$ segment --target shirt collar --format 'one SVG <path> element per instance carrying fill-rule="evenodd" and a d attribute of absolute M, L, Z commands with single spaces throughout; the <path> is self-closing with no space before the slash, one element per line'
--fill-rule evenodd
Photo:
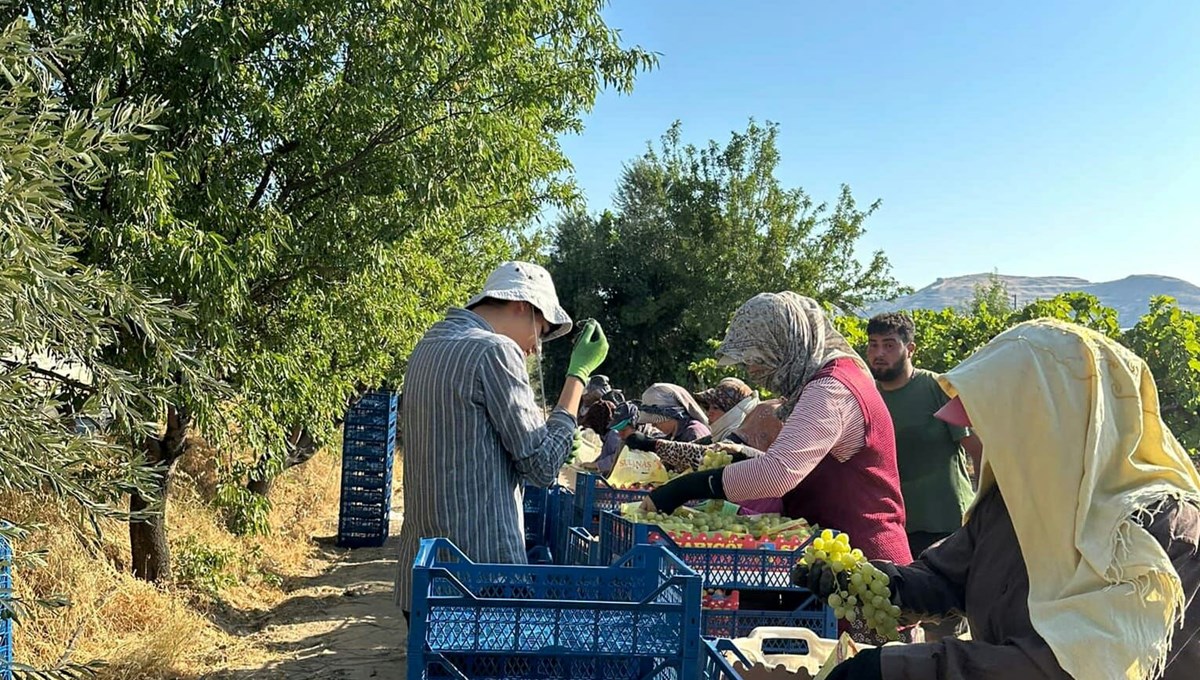
<path fill-rule="evenodd" d="M 490 332 L 495 332 L 494 328 L 481 316 L 470 310 L 463 308 L 451 308 L 447 313 L 446 320 L 458 323 Z"/>

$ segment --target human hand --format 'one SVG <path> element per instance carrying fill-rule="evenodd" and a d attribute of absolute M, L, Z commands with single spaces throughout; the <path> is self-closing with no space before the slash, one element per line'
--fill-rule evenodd
<path fill-rule="evenodd" d="M 625 445 L 631 449 L 654 452 L 656 439 L 640 432 L 634 431 L 627 436 L 624 441 Z"/>
<path fill-rule="evenodd" d="M 591 376 L 592 371 L 596 370 L 603 362 L 607 356 L 609 346 L 605 335 L 597 320 L 588 320 L 584 324 L 575 341 L 571 355 L 567 374 L 578 378 L 586 384 Z"/>

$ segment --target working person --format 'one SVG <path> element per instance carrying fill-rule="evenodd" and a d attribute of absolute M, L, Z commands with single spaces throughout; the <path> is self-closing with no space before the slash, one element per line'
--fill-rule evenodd
<path fill-rule="evenodd" d="M 711 433 L 709 437 L 696 440 L 701 444 L 727 441 L 744 444 L 736 431 L 759 403 L 758 395 L 742 380 L 732 377 L 728 377 L 721 380 L 716 386 L 694 394 L 695 400 L 705 411 L 708 418 Z"/>
<path fill-rule="evenodd" d="M 684 475 L 650 492 L 644 508 L 669 513 L 691 499 L 718 498 L 737 503 L 762 499 L 781 499 L 784 514 L 847 533 L 868 557 L 906 563 L 912 561 L 904 528 L 905 514 L 896 464 L 894 438 L 890 417 L 866 366 L 831 323 L 817 301 L 791 292 L 758 294 L 738 309 L 716 354 L 721 365 L 744 364 L 751 378 L 786 398 L 778 413 L 784 422 L 782 431 L 765 453 L 722 468 Z"/>
<path fill-rule="evenodd" d="M 541 344 L 570 333 L 572 321 L 559 304 L 550 275 L 540 266 L 522 262 L 505 262 L 490 275 L 483 290 L 462 309 L 451 309 L 443 320 L 433 325 L 416 345 L 409 358 L 404 384 L 403 426 L 405 434 L 403 487 L 405 515 L 400 534 L 395 596 L 407 619 L 411 603 L 411 569 L 421 538 L 447 537 L 473 561 L 485 563 L 526 563 L 522 490 L 524 483 L 545 487 L 554 482 L 574 443 L 576 432 L 576 415 L 586 382 L 607 355 L 608 343 L 600 326 L 593 321 L 583 325 L 571 353 L 567 379 L 556 406 L 548 419 L 536 403 L 526 368 L 526 358 L 540 353 Z"/>
<path fill-rule="evenodd" d="M 887 313 L 873 317 L 867 324 L 868 345 L 867 360 L 892 420 L 896 443 L 896 454 L 906 512 L 906 528 L 911 552 L 915 556 L 961 527 L 963 514 L 975 495 L 967 468 L 967 452 L 973 457 L 974 469 L 978 470 L 982 449 L 979 439 L 966 428 L 953 427 L 933 416 L 950 399 L 940 387 L 937 374 L 913 367 L 915 328 L 912 319 L 902 313 Z"/>
<path fill-rule="evenodd" d="M 965 611 L 973 639 L 945 638 L 933 643 L 891 646 L 866 651 L 839 665 L 828 680 L 1194 680 L 1200 670 L 1200 474 L 1162 421 L 1155 381 L 1144 361 L 1114 341 L 1080 326 L 1047 319 L 1021 323 L 1001 334 L 939 380 L 952 399 L 938 414 L 956 427 L 972 427 L 986 445 L 979 490 L 964 527 L 907 566 L 876 563 L 889 577 L 892 603 L 919 617 Z M 793 581 L 818 585 L 820 595 L 828 595 L 827 564 L 818 563 L 793 573 Z"/>
<path fill-rule="evenodd" d="M 707 415 L 690 393 L 680 386 L 668 383 L 655 383 L 644 391 L 638 409 L 637 423 L 653 425 L 671 441 L 684 442 L 693 442 L 711 435 Z"/>

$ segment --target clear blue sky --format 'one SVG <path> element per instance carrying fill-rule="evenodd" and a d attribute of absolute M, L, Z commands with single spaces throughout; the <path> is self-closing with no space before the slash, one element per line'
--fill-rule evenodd
<path fill-rule="evenodd" d="M 752 117 L 781 124 L 782 180 L 786 186 L 802 186 L 817 200 L 833 199 L 840 183 L 850 184 L 861 204 L 882 198 L 882 209 L 869 222 L 861 254 L 883 248 L 901 282 L 919 288 L 941 277 L 990 271 L 1018 275 L 1070 275 L 1101 281 L 1137 274 L 1159 274 L 1200 281 L 1200 2 L 983 2 L 846 3 L 666 0 L 615 0 L 604 13 L 610 25 L 621 30 L 623 41 L 660 53 L 660 67 L 641 76 L 631 96 L 605 93 L 587 120 L 585 133 L 562 140 L 593 213 L 607 207 L 622 167 L 680 118 L 686 141 L 724 140 Z"/>

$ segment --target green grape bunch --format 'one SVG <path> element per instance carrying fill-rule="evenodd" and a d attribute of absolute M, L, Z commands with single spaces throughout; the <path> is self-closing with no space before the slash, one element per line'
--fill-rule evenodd
<path fill-rule="evenodd" d="M 702 458 L 698 469 L 702 471 L 721 468 L 725 467 L 733 462 L 733 455 L 727 452 L 718 450 L 710 450 L 705 452 Z"/>
<path fill-rule="evenodd" d="M 870 629 L 889 641 L 898 641 L 901 609 L 891 601 L 890 581 L 887 575 L 867 560 L 860 549 L 852 548 L 847 533 L 835 534 L 826 528 L 805 549 L 799 564 L 809 567 L 823 566 L 821 577 L 829 580 L 823 587 L 812 588 L 818 592 L 829 592 L 827 601 L 837 619 L 853 623 L 861 617 Z"/>

